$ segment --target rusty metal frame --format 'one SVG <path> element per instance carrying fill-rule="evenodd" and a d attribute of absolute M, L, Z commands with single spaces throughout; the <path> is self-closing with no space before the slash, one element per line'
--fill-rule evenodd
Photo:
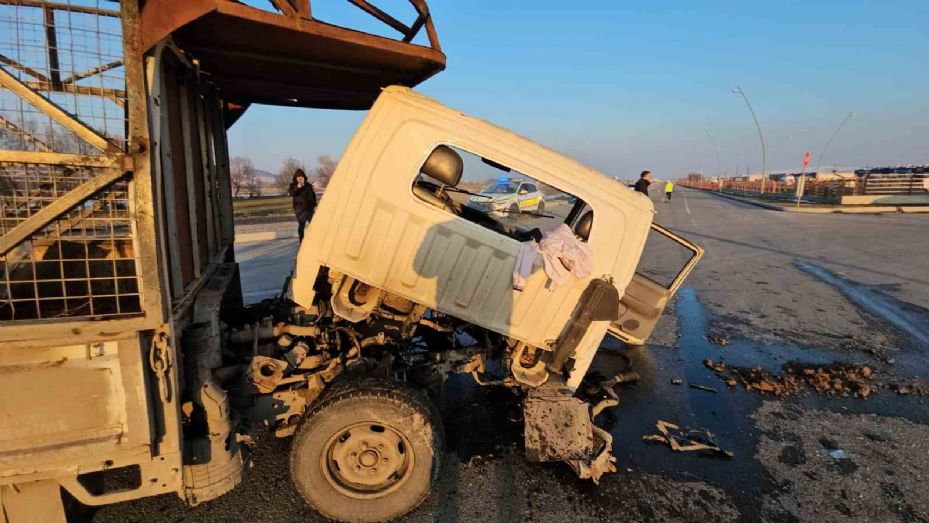
<path fill-rule="evenodd" d="M 425 26 L 430 45 L 434 50 L 441 51 L 441 48 L 428 7 L 424 0 L 409 0 L 418 15 L 412 24 L 408 26 L 366 0 L 347 0 L 352 4 L 371 16 L 394 29 L 403 35 L 402 41 L 407 43 L 412 41 L 421 29 Z M 276 5 L 287 0 L 271 0 Z"/>
<path fill-rule="evenodd" d="M 207 200 L 214 203 L 204 210 L 207 216 L 206 225 L 208 255 L 212 258 L 217 252 L 219 245 L 216 238 L 216 226 L 218 222 L 216 202 L 218 198 L 215 189 L 217 185 L 216 170 L 212 157 L 212 135 L 207 124 L 206 117 L 208 98 L 208 89 L 200 88 L 196 94 L 203 102 L 196 104 L 197 135 L 199 139 L 202 179 L 204 194 Z"/>
<path fill-rule="evenodd" d="M 42 82 L 49 82 L 49 80 L 46 76 L 32 68 L 18 62 L 0 53 L 0 63 L 14 68 Z M 0 4 L 2 4 L 2 0 L 0 0 Z"/>
<path fill-rule="evenodd" d="M 86 70 L 79 73 L 75 73 L 61 81 L 61 83 L 66 84 L 73 83 L 83 79 L 91 77 L 121 66 L 125 64 L 123 60 L 118 60 Z"/>
<path fill-rule="evenodd" d="M 40 0 L 0 0 L 0 5 L 5 5 L 25 7 L 29 7 L 46 8 L 52 10 L 56 10 L 113 17 L 118 18 L 121 16 L 119 11 L 76 5 L 52 2 Z"/>
<path fill-rule="evenodd" d="M 188 210 L 191 233 L 191 250 L 194 279 L 199 278 L 203 271 L 203 267 L 209 261 L 201 259 L 201 240 L 198 226 L 203 218 L 201 207 L 205 202 L 197 200 L 196 175 L 196 169 L 194 163 L 194 153 L 192 141 L 193 133 L 191 126 L 191 94 L 190 87 L 182 81 L 178 87 L 181 127 L 182 139 L 184 146 L 183 154 L 184 158 L 184 175 L 188 196 Z"/>
<path fill-rule="evenodd" d="M 64 213 L 71 209 L 99 191 L 111 184 L 124 175 L 123 170 L 112 168 L 104 170 L 92 178 L 52 202 L 30 216 L 0 238 L 0 255 L 4 255 L 10 250 Z M 43 155 L 48 153 L 38 153 Z"/>
<path fill-rule="evenodd" d="M 168 334 L 170 343 L 174 345 L 172 326 L 166 325 L 169 315 L 162 294 L 156 231 L 151 171 L 152 149 L 149 137 L 149 122 L 137 1 L 121 2 L 127 114 L 127 152 L 109 142 L 97 142 L 104 154 L 99 156 L 64 154 L 45 151 L 0 151 L 0 161 L 104 168 L 101 173 L 61 196 L 22 222 L 0 240 L 4 247 L 37 223 L 58 217 L 61 212 L 86 199 L 86 195 L 123 177 L 127 177 L 133 241 L 142 300 L 142 316 L 102 320 L 36 320 L 6 323 L 0 329 L 0 354 L 12 354 L 14 350 L 109 341 L 119 342 L 119 368 L 122 374 L 122 388 L 133 402 L 147 406 L 126 408 L 127 421 L 135 430 L 121 434 L 117 444 L 81 448 L 82 454 L 72 452 L 48 463 L 43 470 L 23 468 L 2 479 L 2 484 L 51 479 L 84 503 L 94 505 L 158 494 L 182 491 L 180 405 L 176 394 L 168 399 L 160 398 L 147 379 L 149 342 L 162 333 Z M 141 486 L 136 490 L 119 491 L 98 496 L 92 494 L 77 481 L 77 474 L 138 464 L 143 475 Z M 0 4 L 46 8 L 49 3 L 27 0 L 0 0 Z M 65 5 L 62 9 L 119 17 L 119 13 Z M 177 391 L 178 376 L 176 364 L 164 375 L 170 387 Z M 47 114 L 57 109 L 39 101 L 37 108 Z M 71 126 L 61 123 L 70 129 L 83 123 L 76 120 Z"/>
<path fill-rule="evenodd" d="M 121 154 L 103 156 L 50 152 L 17 151 L 5 150 L 0 150 L 0 162 L 60 165 L 91 167 L 113 168 L 124 166 L 131 171 L 131 159 Z"/>
<path fill-rule="evenodd" d="M 38 81 L 28 81 L 23 84 L 34 91 L 45 91 L 74 94 L 105 97 L 109 99 L 121 107 L 124 107 L 124 99 L 126 95 L 125 91 L 117 89 L 95 87 L 91 86 L 82 86 L 71 83 L 65 83 L 62 81 L 55 83 L 49 83 Z"/>
<path fill-rule="evenodd" d="M 27 142 L 31 144 L 41 152 L 52 152 L 51 148 L 41 140 L 25 130 L 20 128 L 12 122 L 0 115 L 0 126 L 9 131 L 23 138 Z"/>
<path fill-rule="evenodd" d="M 169 211 L 173 208 L 173 167 L 170 162 L 172 145 L 171 140 L 163 138 L 168 131 L 168 114 L 166 110 L 164 67 L 163 55 L 168 46 L 160 45 L 154 50 L 148 64 L 148 74 L 149 94 L 152 113 L 152 133 L 156 138 L 153 154 L 155 158 L 154 172 L 155 186 L 155 201 L 159 202 L 157 215 L 160 244 L 164 246 L 177 244 L 179 240 L 177 236 L 178 227 L 174 213 Z M 165 255 L 163 260 L 165 288 L 171 290 L 165 294 L 171 296 L 179 296 L 183 291 L 182 277 L 179 269 L 181 262 L 179 250 L 163 248 L 161 252 Z"/>
<path fill-rule="evenodd" d="M 121 152 L 120 148 L 101 135 L 95 130 L 85 124 L 25 83 L 20 81 L 4 69 L 0 68 L 0 87 L 6 88 L 50 117 L 59 124 L 68 129 L 82 139 L 102 152 L 111 153 Z"/>
<path fill-rule="evenodd" d="M 71 115 L 0 68 L 0 79 L 39 110 L 70 130 L 78 129 L 77 135 L 106 153 L 101 155 L 84 155 L 49 152 L 47 145 L 28 140 L 41 151 L 0 151 L 0 161 L 7 162 L 105 168 L 104 172 L 70 192 L 14 229 L 17 237 L 40 222 L 52 219 L 81 196 L 90 193 L 128 174 L 130 197 L 134 217 L 132 224 L 142 298 L 142 312 L 139 316 L 98 321 L 85 319 L 46 319 L 12 322 L 0 328 L 0 342 L 6 347 L 26 347 L 65 338 L 76 341 L 107 340 L 117 339 L 131 333 L 158 328 L 167 320 L 168 309 L 164 304 L 160 278 L 154 277 L 160 269 L 155 236 L 151 173 L 151 149 L 149 145 L 148 114 L 144 76 L 142 70 L 142 48 L 138 9 L 134 2 L 122 2 L 122 18 L 125 77 L 127 104 L 129 153 L 125 152 Z M 120 12 L 33 0 L 0 0 L 0 5 L 9 5 L 57 9 L 104 16 L 120 17 Z M 0 57 L 0 62 L 20 70 L 42 82 L 50 81 L 37 71 L 30 72 L 6 57 Z M 8 233 L 0 240 L 4 247 L 15 238 Z M 117 67 L 110 62 L 92 73 L 99 74 L 103 68 Z M 6 122 L 4 128 L 12 130 Z"/>

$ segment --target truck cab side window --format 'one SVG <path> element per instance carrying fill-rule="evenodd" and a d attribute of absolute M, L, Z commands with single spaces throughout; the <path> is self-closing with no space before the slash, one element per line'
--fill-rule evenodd
<path fill-rule="evenodd" d="M 537 228 L 545 233 L 564 223 L 577 225 L 573 216 L 569 219 L 572 209 L 584 204 L 576 197 L 490 159 L 486 159 L 461 149 L 440 144 L 427 158 L 413 182 L 413 194 L 422 201 L 455 215 L 520 241 L 527 239 L 529 230 Z M 589 234 L 589 222 L 586 229 Z"/>

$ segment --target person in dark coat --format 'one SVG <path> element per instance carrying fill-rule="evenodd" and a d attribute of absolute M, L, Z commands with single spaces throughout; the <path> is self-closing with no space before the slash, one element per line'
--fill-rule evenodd
<path fill-rule="evenodd" d="M 651 172 L 646 170 L 640 174 L 640 179 L 635 183 L 634 188 L 635 192 L 640 192 L 649 197 L 648 188 L 651 182 Z"/>
<path fill-rule="evenodd" d="M 315 191 L 306 174 L 302 169 L 297 169 L 294 174 L 292 181 L 288 189 L 288 194 L 292 196 L 293 209 L 298 225 L 298 236 L 301 243 L 304 237 L 304 230 L 307 223 L 312 219 L 317 203 Z"/>

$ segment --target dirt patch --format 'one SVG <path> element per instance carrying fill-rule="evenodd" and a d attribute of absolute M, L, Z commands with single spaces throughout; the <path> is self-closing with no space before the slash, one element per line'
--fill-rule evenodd
<path fill-rule="evenodd" d="M 792 405 L 778 401 L 767 401 L 752 416 L 762 431 L 757 457 L 781 488 L 766 496 L 763 502 L 763 517 L 770 520 L 833 521 L 929 521 L 929 427 L 897 418 L 872 415 L 846 415 L 821 411 L 803 411 Z"/>

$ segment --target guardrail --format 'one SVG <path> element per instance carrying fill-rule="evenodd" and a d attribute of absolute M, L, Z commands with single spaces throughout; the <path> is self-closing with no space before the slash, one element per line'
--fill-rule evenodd
<path fill-rule="evenodd" d="M 861 177 L 833 180 L 806 180 L 802 200 L 820 203 L 840 203 L 843 196 L 896 195 L 920 195 L 927 194 L 922 181 L 929 176 L 925 174 L 913 174 L 909 175 L 869 175 Z M 732 194 L 761 195 L 773 199 L 791 200 L 796 198 L 796 186 L 794 182 L 775 181 L 770 179 L 765 181 L 762 193 L 762 181 L 732 180 L 722 180 L 722 188 L 716 181 L 706 180 L 679 180 L 680 186 L 723 192 Z"/>
<path fill-rule="evenodd" d="M 860 182 L 861 190 L 860 195 L 903 195 L 924 194 L 926 190 L 923 184 L 923 180 L 929 177 L 927 174 L 912 174 L 910 175 L 869 175 L 862 178 Z"/>

